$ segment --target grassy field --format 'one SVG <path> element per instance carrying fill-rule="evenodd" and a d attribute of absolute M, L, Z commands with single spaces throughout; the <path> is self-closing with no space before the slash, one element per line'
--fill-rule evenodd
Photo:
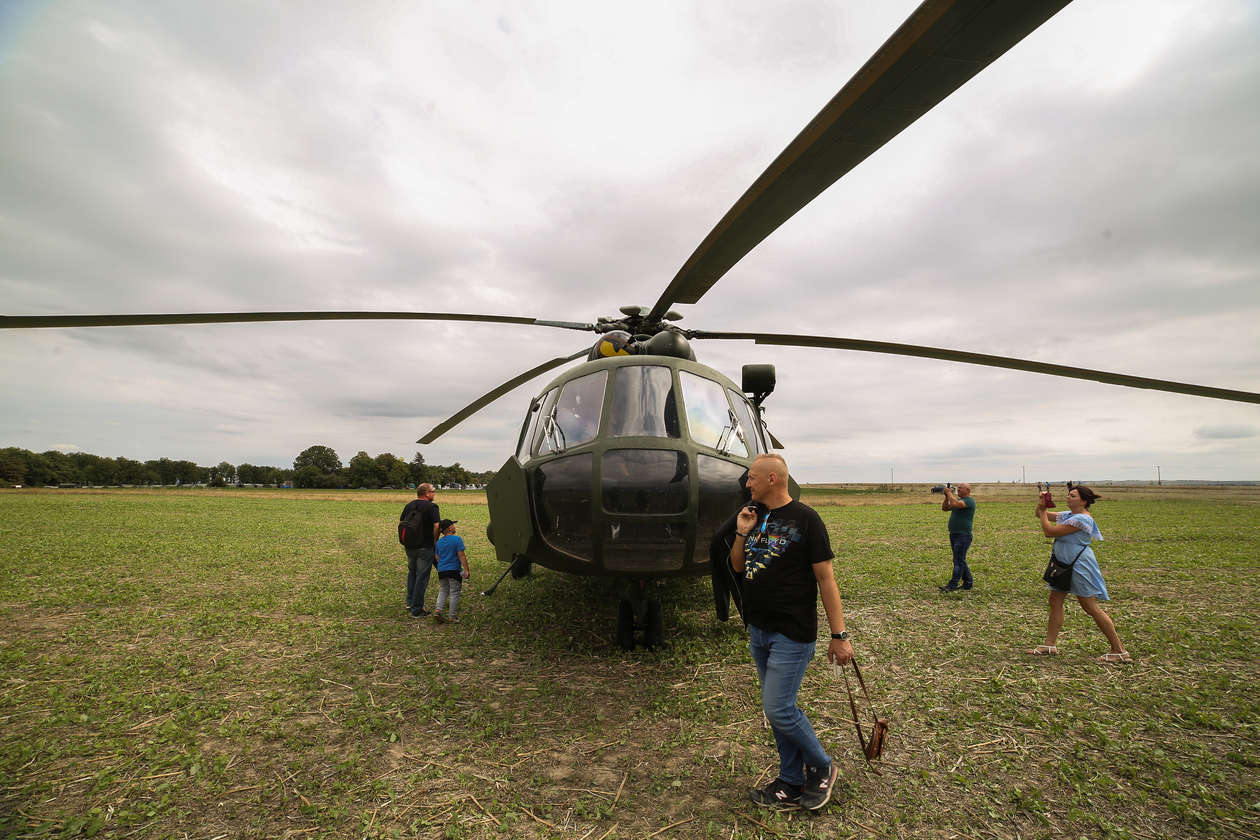
<path fill-rule="evenodd" d="M 715 621 L 705 579 L 662 588 L 669 647 L 625 654 L 613 645 L 614 612 L 608 583 L 538 572 L 483 599 L 478 593 L 502 571 L 484 537 L 487 509 L 480 493 L 440 493 L 443 514 L 461 520 L 473 570 L 460 625 L 437 626 L 402 613 L 405 564 L 393 527 L 407 494 L 270 491 L 0 491 L 0 837 L 325 837 L 729 838 L 1260 837 L 1260 586 L 1260 493 L 1255 488 L 1106 490 L 1095 511 L 1106 538 L 1099 552 L 1113 601 L 1107 606 L 1136 663 L 1111 669 L 1093 663 L 1107 643 L 1074 603 L 1070 605 L 1058 659 L 1021 656 L 1044 632 L 1046 591 L 1038 578 L 1047 553 L 1026 488 L 978 487 L 973 593 L 940 594 L 950 568 L 943 514 L 923 488 L 832 487 L 805 490 L 831 528 L 837 570 L 858 657 L 893 730 L 880 775 L 867 770 L 857 748 L 844 693 L 820 658 L 807 676 L 801 700 L 842 769 L 835 802 L 818 815 L 762 812 L 746 802 L 745 791 L 775 772 L 776 753 L 762 721 L 742 627 Z"/>

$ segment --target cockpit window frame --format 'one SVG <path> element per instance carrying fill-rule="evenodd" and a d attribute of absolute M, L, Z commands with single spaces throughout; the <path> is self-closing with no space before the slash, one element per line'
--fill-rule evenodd
<path fill-rule="evenodd" d="M 601 369 L 568 379 L 552 391 L 557 395 L 545 405 L 539 423 L 540 432 L 532 450 L 536 457 L 560 454 L 598 439 L 604 420 L 604 406 L 607 400 L 609 380 L 608 369 Z M 586 424 L 580 429 L 585 436 L 571 439 L 566 435 L 563 425 L 556 421 L 556 416 L 560 410 L 570 410 L 563 407 L 565 398 L 574 393 L 582 386 L 596 380 L 601 384 L 598 400 L 592 400 L 587 412 L 594 411 L 594 424 Z M 570 432 L 578 430 L 571 428 Z"/>
<path fill-rule="evenodd" d="M 725 383 L 693 371 L 680 369 L 678 373 L 682 410 L 686 417 L 687 425 L 687 437 L 692 443 L 712 450 L 723 456 L 741 458 L 750 457 L 748 443 L 735 434 L 736 429 L 731 420 L 735 415 L 729 393 L 729 386 Z M 695 410 L 691 396 L 699 392 L 688 390 L 688 381 L 684 376 L 689 376 L 712 393 L 714 389 L 722 395 L 723 418 L 712 417 L 708 420 L 721 420 L 722 426 L 717 440 L 712 442 L 699 439 L 695 432 L 696 421 L 701 417 Z M 733 443 L 743 447 L 743 453 L 733 447 Z M 696 400 L 696 405 L 704 405 Z"/>

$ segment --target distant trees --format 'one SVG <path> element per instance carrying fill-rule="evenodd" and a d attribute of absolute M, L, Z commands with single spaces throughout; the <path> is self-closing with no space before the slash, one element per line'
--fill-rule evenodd
<path fill-rule="evenodd" d="M 257 466 L 246 463 L 237 466 L 237 480 L 239 484 L 260 485 L 278 485 L 294 480 L 294 470 L 268 466 Z"/>
<path fill-rule="evenodd" d="M 310 446 L 294 459 L 294 485 L 298 487 L 315 488 L 326 488 L 343 486 L 342 474 L 343 466 L 338 456 L 332 448 L 322 445 Z"/>
<path fill-rule="evenodd" d="M 359 451 L 345 468 L 332 447 L 317 445 L 303 450 L 294 460 L 293 469 L 244 463 L 235 466 L 225 461 L 213 466 L 200 466 L 191 461 L 162 458 L 142 462 L 124 457 L 110 458 L 82 452 L 66 453 L 54 450 L 38 453 L 16 447 L 0 448 L 0 485 L 50 486 L 63 485 L 167 485 L 208 484 L 212 486 L 255 485 L 281 485 L 290 482 L 297 487 L 400 488 L 427 482 L 439 485 L 486 483 L 493 477 L 493 472 L 474 473 L 457 463 L 447 466 L 426 464 L 422 454 L 417 452 L 409 462 L 389 452 L 371 456 L 366 451 Z"/>
<path fill-rule="evenodd" d="M 418 451 L 409 463 L 388 452 L 372 457 L 365 451 L 360 450 L 343 470 L 335 451 L 326 446 L 313 446 L 302 452 L 294 462 L 295 483 L 304 487 L 343 487 L 368 489 L 411 486 L 425 482 L 441 485 L 483 483 L 488 482 L 493 476 L 493 472 L 473 473 L 458 463 L 448 466 L 426 464 L 423 455 Z"/>
<path fill-rule="evenodd" d="M 237 469 L 231 464 L 226 462 L 222 462 L 216 466 L 209 469 L 209 486 L 220 487 L 230 485 L 235 485 L 237 482 Z"/>
<path fill-rule="evenodd" d="M 382 453 L 376 457 L 374 461 L 380 486 L 395 487 L 404 487 L 410 482 L 410 471 L 408 463 L 390 453 Z"/>
<path fill-rule="evenodd" d="M 346 480 L 350 487 L 375 488 L 381 487 L 381 481 L 377 468 L 376 461 L 364 451 L 359 451 L 351 460 L 347 470 Z"/>

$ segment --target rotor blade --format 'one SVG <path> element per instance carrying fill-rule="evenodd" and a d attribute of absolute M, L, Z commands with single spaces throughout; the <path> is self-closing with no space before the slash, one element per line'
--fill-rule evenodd
<path fill-rule="evenodd" d="M 468 405 L 424 435 L 417 443 L 424 444 L 431 443 L 459 423 L 485 406 L 524 383 L 552 369 L 588 353 L 590 348 L 585 348 L 567 357 L 558 357 L 543 363 L 505 382 Z"/>
<path fill-rule="evenodd" d="M 675 303 L 696 303 L 726 272 L 772 232 L 841 177 L 1067 5 L 1070 0 L 925 0 L 748 189 L 691 255 L 651 310 L 648 320 L 658 319 Z"/>
<path fill-rule="evenodd" d="M 1128 387 L 1157 390 L 1225 400 L 1260 404 L 1260 393 L 1212 387 L 1014 358 L 932 347 L 866 340 L 817 336 L 692 331 L 687 334 L 692 338 L 753 340 L 758 344 L 842 349 L 921 357 L 1018 370 L 1095 381 Z"/>
<path fill-rule="evenodd" d="M 595 325 L 581 323 L 496 315 L 391 311 L 279 311 L 274 312 L 198 313 L 95 315 L 50 315 L 0 316 L 0 329 L 18 329 L 64 327 L 99 327 L 254 322 L 372 320 L 429 320 L 507 323 L 546 326 L 591 331 Z"/>

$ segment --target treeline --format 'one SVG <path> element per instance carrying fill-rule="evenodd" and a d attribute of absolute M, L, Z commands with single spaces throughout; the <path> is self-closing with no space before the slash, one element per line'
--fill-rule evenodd
<path fill-rule="evenodd" d="M 469 471 L 457 462 L 450 466 L 426 464 L 419 451 L 409 462 L 388 452 L 372 457 L 362 450 L 344 466 L 334 450 L 326 446 L 311 446 L 296 457 L 292 468 L 222 462 L 214 466 L 202 466 L 190 461 L 164 458 L 141 462 L 123 457 L 111 458 L 81 452 L 67 453 L 55 450 L 39 453 L 15 447 L 0 449 L 0 484 L 32 486 L 88 485 L 99 486 L 209 485 L 218 487 L 244 485 L 287 486 L 313 488 L 402 488 L 425 482 L 441 486 L 479 484 L 487 483 L 495 473 Z"/>

